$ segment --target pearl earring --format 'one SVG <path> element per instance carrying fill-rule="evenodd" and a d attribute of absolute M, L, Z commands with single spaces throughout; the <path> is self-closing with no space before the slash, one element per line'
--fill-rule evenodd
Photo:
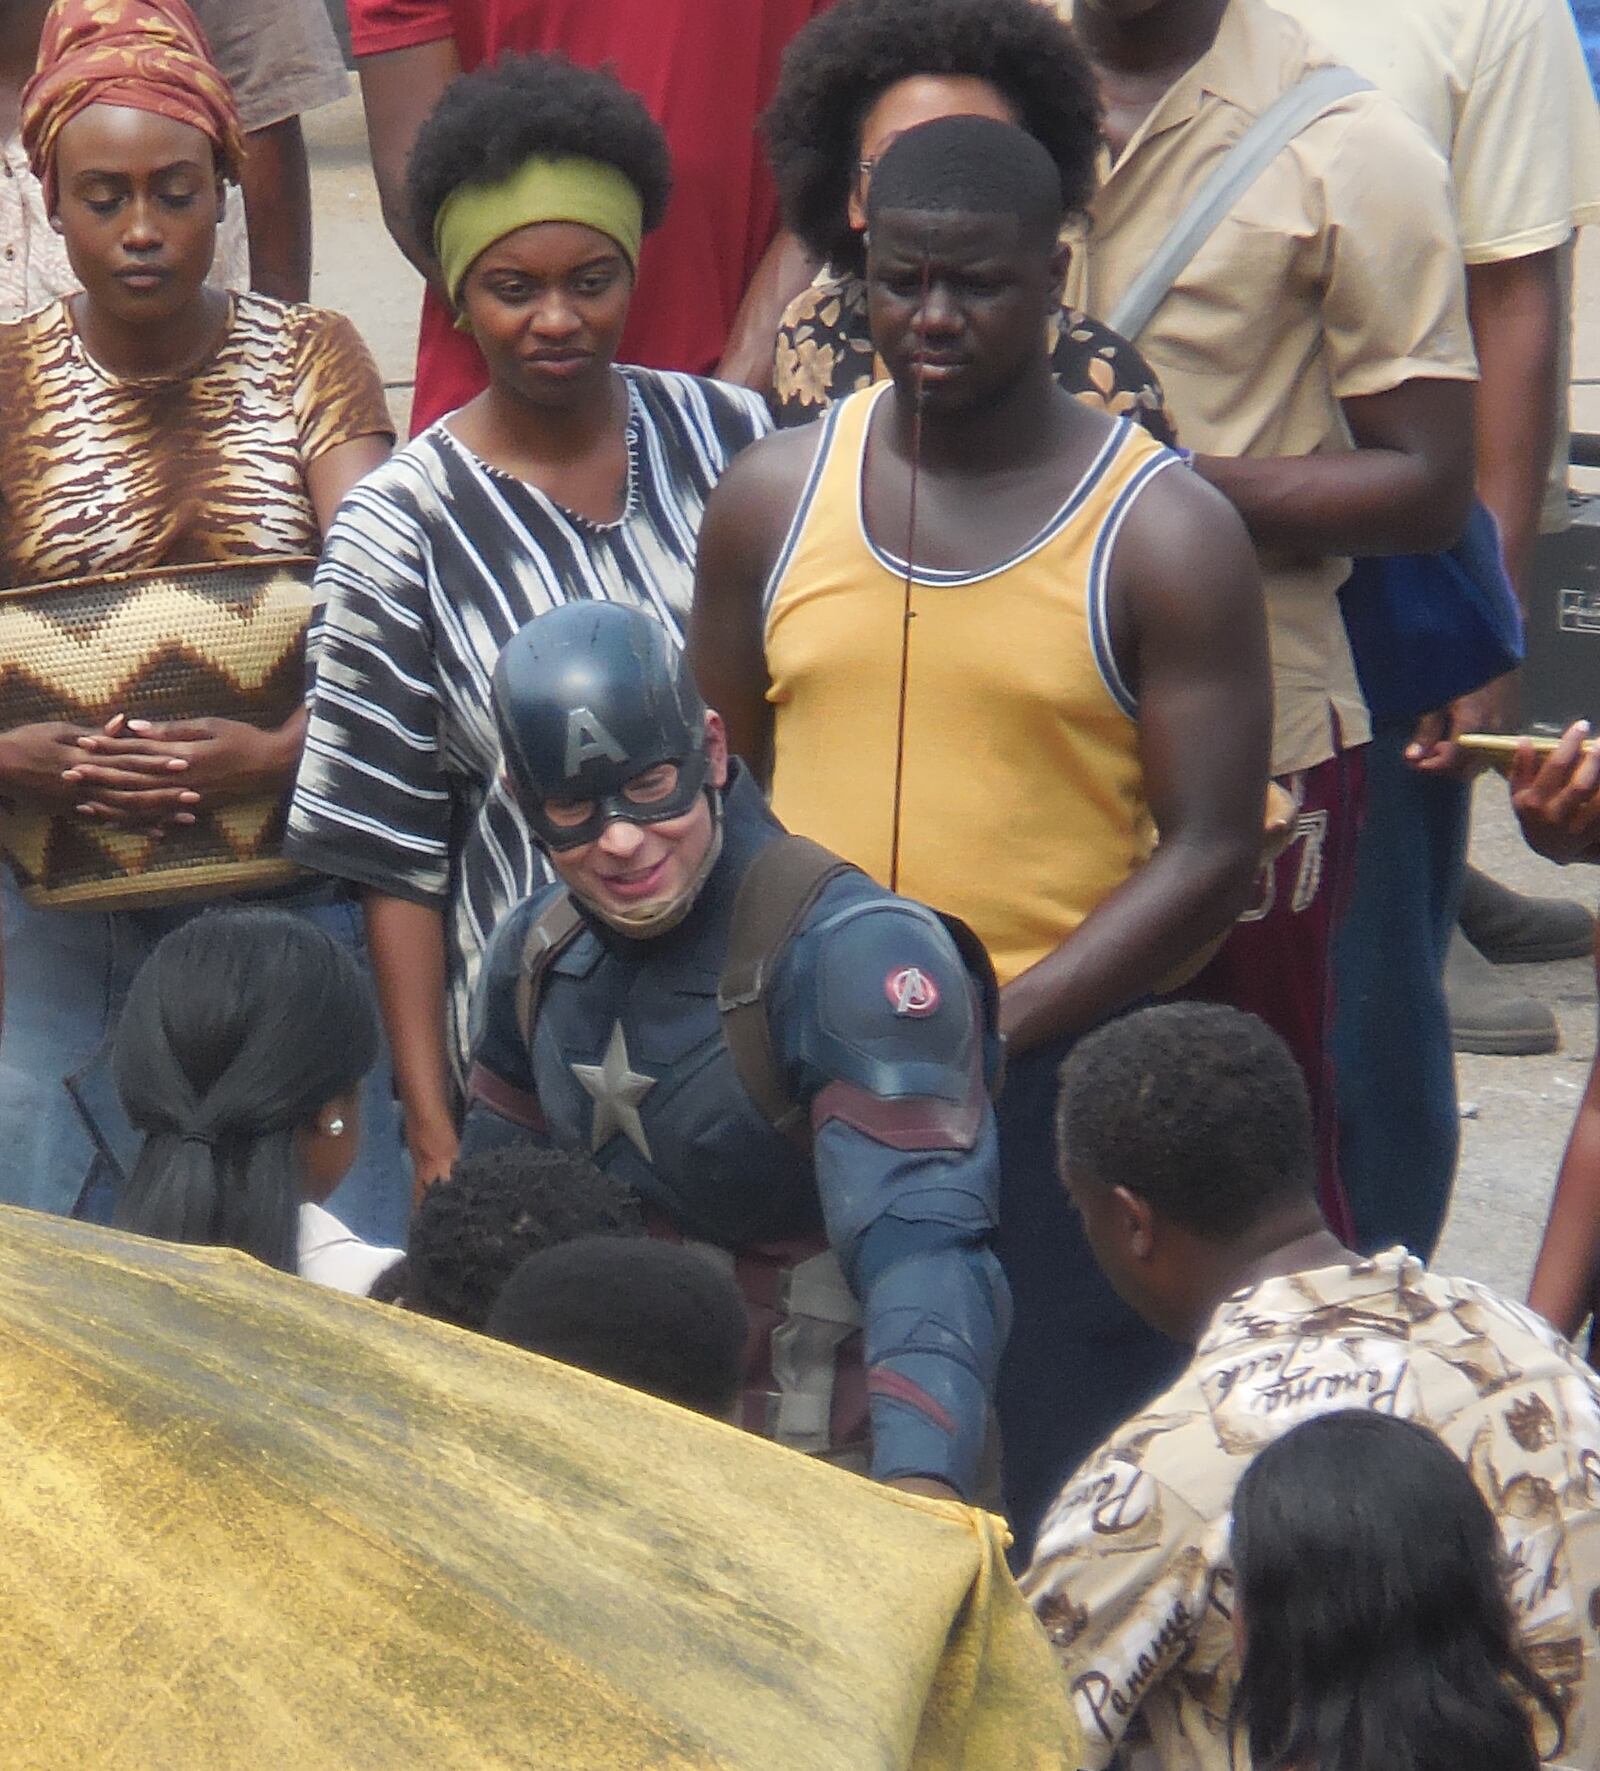
<path fill-rule="evenodd" d="M 327 1125 L 327 1135 L 334 1137 L 342 1136 L 345 1130 L 345 1121 L 340 1117 L 334 1117 Z"/>

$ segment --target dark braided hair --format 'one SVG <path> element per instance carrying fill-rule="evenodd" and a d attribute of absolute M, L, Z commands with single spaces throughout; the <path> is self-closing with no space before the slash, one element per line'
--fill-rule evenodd
<path fill-rule="evenodd" d="M 114 1212 L 116 1226 L 169 1241 L 238 1248 L 283 1271 L 297 1270 L 298 1211 L 304 1195 L 294 1134 L 330 1102 L 354 1091 L 378 1058 L 378 1022 L 369 984 L 348 949 L 305 918 L 274 910 L 234 910 L 202 914 L 163 938 L 131 984 L 114 1039 L 114 1075 L 129 1118 L 146 1138 Z"/>

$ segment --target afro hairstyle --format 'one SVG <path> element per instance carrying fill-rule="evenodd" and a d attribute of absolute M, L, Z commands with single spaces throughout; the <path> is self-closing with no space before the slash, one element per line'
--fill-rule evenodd
<path fill-rule="evenodd" d="M 453 80 L 419 131 L 407 167 L 407 195 L 416 237 L 432 250 L 439 210 L 454 191 L 463 185 L 500 182 L 536 155 L 580 155 L 612 165 L 640 191 L 645 232 L 660 224 L 671 191 L 671 165 L 665 137 L 640 98 L 608 72 L 585 69 L 558 55 L 509 55 Z"/>
<path fill-rule="evenodd" d="M 1020 128 L 986 117 L 965 115 L 940 118 L 909 130 L 892 142 L 879 164 L 868 197 L 869 219 L 894 211 L 968 214 L 1017 218 L 1028 238 L 1046 252 L 1053 251 L 1063 220 L 1058 170 L 1042 145 Z"/>
<path fill-rule="evenodd" d="M 1065 21 L 1039 0 L 840 0 L 796 34 L 785 53 L 778 90 L 762 121 L 786 224 L 817 257 L 841 271 L 860 271 L 864 246 L 848 221 L 847 204 L 857 176 L 861 129 L 868 113 L 886 90 L 909 77 L 942 75 L 987 80 L 1014 108 L 1020 125 L 1042 143 L 1056 165 L 1068 214 L 1084 210 L 1093 192 L 1102 113 L 1092 70 Z"/>
<path fill-rule="evenodd" d="M 1108 1188 L 1123 1188 L 1193 1235 L 1223 1244 L 1248 1231 L 1289 1202 L 1315 1198 L 1316 1154 L 1309 1094 L 1301 1071 L 1283 1040 L 1256 1017 L 1230 1006 L 1169 1002 L 1129 1013 L 1082 1039 L 1061 1067 L 1057 1117 L 1058 1158 L 1064 1174 Z"/>
<path fill-rule="evenodd" d="M 405 1262 L 404 1301 L 413 1311 L 469 1329 L 481 1330 L 506 1279 L 527 1256 L 581 1236 L 643 1236 L 640 1204 L 630 1188 L 606 1175 L 583 1155 L 521 1141 L 477 1151 L 458 1160 L 449 1180 L 429 1187 L 413 1217 Z"/>
<path fill-rule="evenodd" d="M 499 1339 L 715 1418 L 727 1418 L 739 1394 L 748 1328 L 742 1297 L 731 1275 L 704 1249 L 645 1238 L 631 1242 L 589 1236 L 530 1257 L 512 1275 L 490 1314 L 487 1332 Z"/>

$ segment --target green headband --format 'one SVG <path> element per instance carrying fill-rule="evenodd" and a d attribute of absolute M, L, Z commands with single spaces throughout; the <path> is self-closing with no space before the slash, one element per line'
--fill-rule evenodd
<path fill-rule="evenodd" d="M 636 271 L 643 231 L 643 202 L 637 187 L 616 167 L 589 157 L 574 156 L 534 156 L 506 179 L 496 184 L 472 183 L 456 188 L 440 207 L 435 224 L 435 249 L 453 303 L 472 264 L 488 247 L 525 226 L 556 221 L 583 224 L 613 239 Z"/>

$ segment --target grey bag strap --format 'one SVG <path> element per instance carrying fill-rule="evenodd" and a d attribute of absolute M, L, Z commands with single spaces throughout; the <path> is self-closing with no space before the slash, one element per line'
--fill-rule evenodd
<path fill-rule="evenodd" d="M 1325 66 L 1312 71 L 1271 105 L 1238 140 L 1200 188 L 1145 267 L 1104 321 L 1112 330 L 1134 343 L 1190 262 L 1238 200 L 1288 144 L 1318 115 L 1353 92 L 1370 89 L 1371 83 L 1345 66 Z"/>

